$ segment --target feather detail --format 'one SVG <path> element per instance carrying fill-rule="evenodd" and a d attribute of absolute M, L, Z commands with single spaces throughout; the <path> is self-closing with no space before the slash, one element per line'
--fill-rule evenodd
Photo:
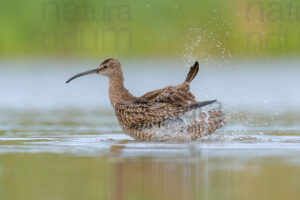
<path fill-rule="evenodd" d="M 194 65 L 191 67 L 190 66 L 190 70 L 186 78 L 185 82 L 190 83 L 191 83 L 191 82 L 195 77 L 197 74 L 199 70 L 199 64 L 197 60 Z"/>

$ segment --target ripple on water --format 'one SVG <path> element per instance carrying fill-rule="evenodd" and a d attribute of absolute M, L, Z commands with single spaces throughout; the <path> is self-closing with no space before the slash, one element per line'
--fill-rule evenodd
<path fill-rule="evenodd" d="M 296 155 L 300 155 L 300 127 L 296 123 L 291 129 L 289 118 L 284 115 L 272 119 L 260 114 L 257 118 L 244 117 L 255 115 L 244 112 L 229 113 L 229 123 L 225 128 L 218 130 L 215 134 L 200 138 L 197 142 L 181 143 L 138 142 L 123 134 L 114 116 L 112 111 L 101 110 L 89 112 L 85 111 L 58 110 L 45 112 L 39 111 L 31 111 L 26 116 L 23 111 L 6 111 L 8 115 L 0 117 L 0 154 L 25 152 L 32 153 L 59 153 L 90 156 L 109 155 L 118 155 L 124 157 L 138 157 L 142 156 L 151 157 L 159 159 L 161 157 L 175 158 L 193 157 L 197 160 L 206 156 L 213 157 L 240 157 L 244 159 L 248 159 L 261 157 L 280 156 L 296 160 Z"/>

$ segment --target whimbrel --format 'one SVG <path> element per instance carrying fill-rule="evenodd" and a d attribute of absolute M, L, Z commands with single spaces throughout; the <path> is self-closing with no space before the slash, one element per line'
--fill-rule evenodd
<path fill-rule="evenodd" d="M 66 84 L 78 77 L 90 74 L 100 74 L 109 77 L 109 94 L 110 100 L 121 127 L 126 134 L 140 141 L 149 140 L 155 141 L 177 140 L 193 141 L 200 137 L 211 134 L 216 130 L 222 127 L 225 123 L 222 110 L 214 110 L 202 111 L 202 107 L 204 107 L 217 101 L 216 100 L 210 101 L 197 102 L 194 96 L 190 91 L 190 84 L 197 74 L 199 69 L 199 65 L 197 61 L 191 68 L 185 80 L 182 84 L 175 86 L 168 86 L 162 89 L 149 92 L 140 97 L 133 96 L 124 86 L 124 78 L 120 62 L 116 59 L 110 58 L 102 62 L 96 69 L 77 74 L 69 79 Z"/>

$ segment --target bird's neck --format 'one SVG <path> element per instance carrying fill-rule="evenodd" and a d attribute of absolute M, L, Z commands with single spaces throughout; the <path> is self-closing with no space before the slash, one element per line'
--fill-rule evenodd
<path fill-rule="evenodd" d="M 122 73 L 120 73 L 109 78 L 109 95 L 112 106 L 115 107 L 115 104 L 121 101 L 130 100 L 132 100 L 133 96 L 124 86 L 124 78 Z"/>

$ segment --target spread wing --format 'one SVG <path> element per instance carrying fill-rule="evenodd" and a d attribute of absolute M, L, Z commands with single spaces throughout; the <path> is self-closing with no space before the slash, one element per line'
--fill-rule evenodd
<path fill-rule="evenodd" d="M 211 101 L 200 102 L 194 103 L 188 106 L 174 105 L 169 103 L 148 101 L 140 100 L 135 101 L 123 101 L 115 104 L 115 112 L 121 125 L 129 126 L 133 125 L 143 127 L 151 127 L 154 125 L 159 124 L 167 119 L 172 118 L 176 118 L 181 116 L 187 112 L 191 110 L 199 108 L 215 102 L 215 100 Z"/>
<path fill-rule="evenodd" d="M 188 83 L 184 82 L 183 84 L 176 86 L 169 86 L 162 89 L 149 92 L 139 98 L 146 100 L 147 101 L 151 101 L 164 103 L 168 103 L 174 105 L 188 106 L 189 105 L 196 102 L 194 95 L 190 92 L 190 87 Z"/>

